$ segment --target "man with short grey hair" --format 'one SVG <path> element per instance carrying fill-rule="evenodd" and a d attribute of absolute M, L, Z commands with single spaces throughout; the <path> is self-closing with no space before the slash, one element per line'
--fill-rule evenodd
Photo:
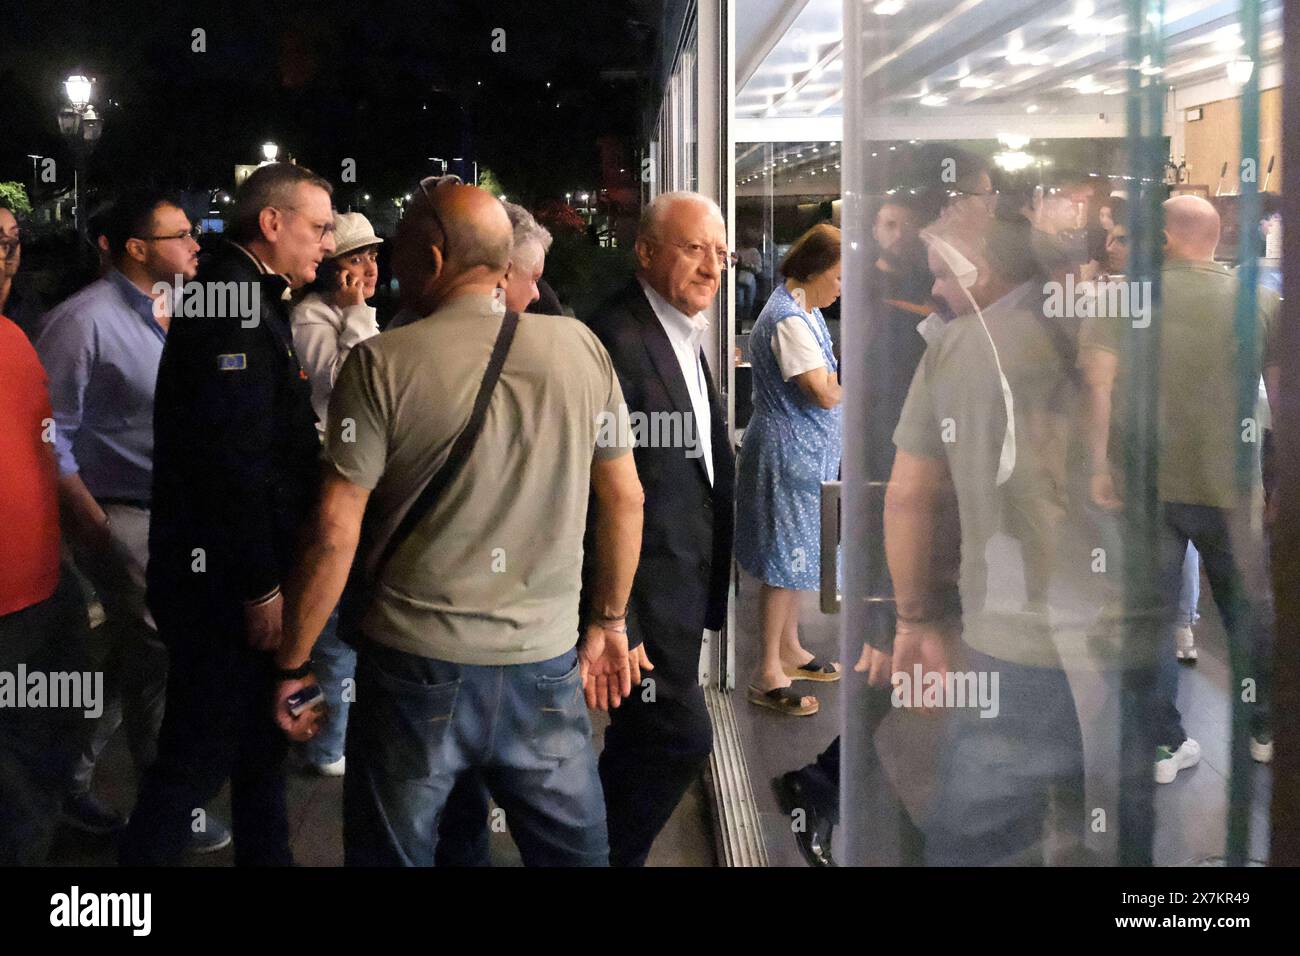
<path fill-rule="evenodd" d="M 507 274 L 505 286 L 505 299 L 507 307 L 519 311 L 527 310 L 541 297 L 540 284 L 546 255 L 552 244 L 552 234 L 539 224 L 531 213 L 518 204 L 502 201 L 513 228 L 513 238 L 510 267 Z"/>
<path fill-rule="evenodd" d="M 330 184 L 303 167 L 272 163 L 255 171 L 242 185 L 235 201 L 231 239 L 199 266 L 195 281 L 202 295 L 180 299 L 163 348 L 155 392 L 153 484 L 146 595 L 161 638 L 171 648 L 167 701 L 156 760 L 146 773 L 121 853 L 124 864 L 145 865 L 176 862 L 189 828 L 206 823 L 194 815 L 229 779 L 237 865 L 287 865 L 291 863 L 283 765 L 288 747 L 265 710 L 274 682 L 272 653 L 280 643 L 283 602 L 281 588 L 301 526 L 317 496 L 320 448 L 308 379 L 294 352 L 287 302 L 290 290 L 313 280 L 317 266 L 335 250 Z"/>
<path fill-rule="evenodd" d="M 642 684 L 612 716 L 600 764 L 608 811 L 611 865 L 643 866 L 655 839 L 712 751 L 712 731 L 697 673 L 704 629 L 721 629 L 726 613 L 731 564 L 734 460 L 728 439 L 725 414 L 701 349 L 708 322 L 704 313 L 718 292 L 724 270 L 732 264 L 725 223 L 716 203 L 700 194 L 679 192 L 660 195 L 643 211 L 636 243 L 637 277 L 594 314 L 589 324 L 608 350 L 617 371 L 630 415 L 680 424 L 669 429 L 669 440 L 639 445 L 635 450 L 637 469 L 646 492 L 645 519 L 640 563 L 628 608 L 628 628 L 633 657 L 648 674 Z"/>

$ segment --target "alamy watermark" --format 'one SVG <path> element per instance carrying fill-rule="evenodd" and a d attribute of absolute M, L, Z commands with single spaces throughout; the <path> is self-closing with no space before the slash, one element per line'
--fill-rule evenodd
<path fill-rule="evenodd" d="M 148 892 L 81 892 L 79 885 L 72 885 L 67 893 L 56 893 L 51 896 L 50 925 L 57 928 L 113 928 L 129 928 L 134 936 L 148 936 L 151 932 L 152 895 Z"/>
<path fill-rule="evenodd" d="M 1099 280 L 1092 282 L 1076 282 L 1072 273 L 1067 273 L 1064 282 L 1050 281 L 1044 284 L 1044 315 L 1049 318 L 1120 318 L 1131 319 L 1133 328 L 1145 328 L 1150 325 L 1152 310 L 1152 291 L 1150 281 Z"/>
<path fill-rule="evenodd" d="M 243 328 L 254 328 L 259 324 L 261 312 L 261 285 L 257 282 L 238 281 L 216 282 L 185 281 L 183 275 L 177 274 L 174 282 L 157 281 L 151 289 L 155 298 L 155 315 L 161 318 L 164 311 L 174 317 L 239 318 Z"/>
<path fill-rule="evenodd" d="M 891 704 L 895 707 L 936 709 L 979 708 L 981 718 L 993 718 L 999 714 L 999 673 L 995 671 L 942 672 L 936 671 L 924 672 L 920 663 L 913 665 L 912 673 L 897 671 L 892 674 Z"/>
<path fill-rule="evenodd" d="M 15 671 L 0 670 L 0 709 L 25 709 L 30 708 L 81 709 L 86 718 L 96 719 L 103 713 L 103 672 L 60 672 L 28 671 L 26 663 L 19 663 Z"/>
<path fill-rule="evenodd" d="M 696 429 L 692 412 L 629 412 L 625 404 L 620 404 L 617 413 L 602 411 L 596 417 L 598 429 L 597 442 L 598 447 L 620 447 L 623 443 L 623 436 L 630 434 L 635 447 L 670 448 L 683 448 L 687 458 L 697 458 L 703 456 L 703 447 Z"/>

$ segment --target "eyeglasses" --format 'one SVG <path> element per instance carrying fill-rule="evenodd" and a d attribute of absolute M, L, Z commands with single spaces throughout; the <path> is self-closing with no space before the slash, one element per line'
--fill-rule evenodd
<path fill-rule="evenodd" d="M 672 242 L 671 244 L 683 250 L 688 258 L 694 261 L 701 261 L 711 250 L 714 254 L 719 268 L 723 270 L 735 267 L 739 262 L 739 256 L 724 247 L 713 247 L 697 242 Z"/>
<path fill-rule="evenodd" d="M 426 177 L 419 182 L 418 187 L 423 197 L 428 200 L 428 208 L 443 237 L 443 258 L 445 262 L 450 259 L 450 234 L 437 210 L 432 193 L 439 187 L 455 184 L 462 184 L 462 180 L 457 175 L 447 175 Z"/>
<path fill-rule="evenodd" d="M 194 226 L 189 230 L 167 235 L 133 237 L 145 241 L 154 241 L 177 240 L 192 239 L 196 241 L 202 236 L 203 231 L 201 226 Z"/>
<path fill-rule="evenodd" d="M 967 198 L 978 198 L 991 208 L 996 202 L 999 194 L 997 190 L 992 190 L 979 192 L 956 189 L 949 189 L 948 194 L 950 201 Z"/>
<path fill-rule="evenodd" d="M 287 211 L 293 212 L 307 220 L 308 222 L 317 233 L 316 237 L 318 242 L 324 242 L 326 235 L 334 232 L 335 226 L 332 218 L 328 221 L 324 223 L 315 223 L 308 219 L 304 213 L 294 207 L 271 207 Z"/>

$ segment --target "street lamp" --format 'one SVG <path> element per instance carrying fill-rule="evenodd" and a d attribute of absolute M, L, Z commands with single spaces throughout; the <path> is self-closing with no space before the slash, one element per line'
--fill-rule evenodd
<path fill-rule="evenodd" d="M 278 145 L 271 141 L 267 141 L 261 145 L 261 152 L 265 163 L 274 163 L 277 158 L 279 150 Z"/>
<path fill-rule="evenodd" d="M 61 134 L 68 140 L 74 156 L 74 215 L 76 231 L 81 238 L 86 239 L 86 217 L 81 195 L 82 182 L 85 178 L 87 160 L 103 132 L 103 122 L 90 103 L 93 90 L 93 81 L 80 73 L 69 76 L 64 83 L 64 89 L 70 105 L 63 107 L 58 114 L 58 124 Z"/>
<path fill-rule="evenodd" d="M 92 81 L 83 75 L 77 74 L 67 78 L 64 83 L 65 92 L 74 109 L 82 112 L 89 104 L 92 91 Z"/>

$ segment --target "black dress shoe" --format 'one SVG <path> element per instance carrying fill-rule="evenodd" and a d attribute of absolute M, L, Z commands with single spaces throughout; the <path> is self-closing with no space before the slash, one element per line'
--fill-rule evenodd
<path fill-rule="evenodd" d="M 772 786 L 780 809 L 794 821 L 795 811 L 803 811 L 802 826 L 793 828 L 796 842 L 801 854 L 810 867 L 832 867 L 837 866 L 831 854 L 831 840 L 833 823 L 817 809 L 814 801 L 809 797 L 797 771 L 792 771 L 773 779 Z"/>
<path fill-rule="evenodd" d="M 126 828 L 129 819 L 89 792 L 70 797 L 66 801 L 62 811 L 62 822 L 82 832 L 99 836 L 119 833 Z"/>

